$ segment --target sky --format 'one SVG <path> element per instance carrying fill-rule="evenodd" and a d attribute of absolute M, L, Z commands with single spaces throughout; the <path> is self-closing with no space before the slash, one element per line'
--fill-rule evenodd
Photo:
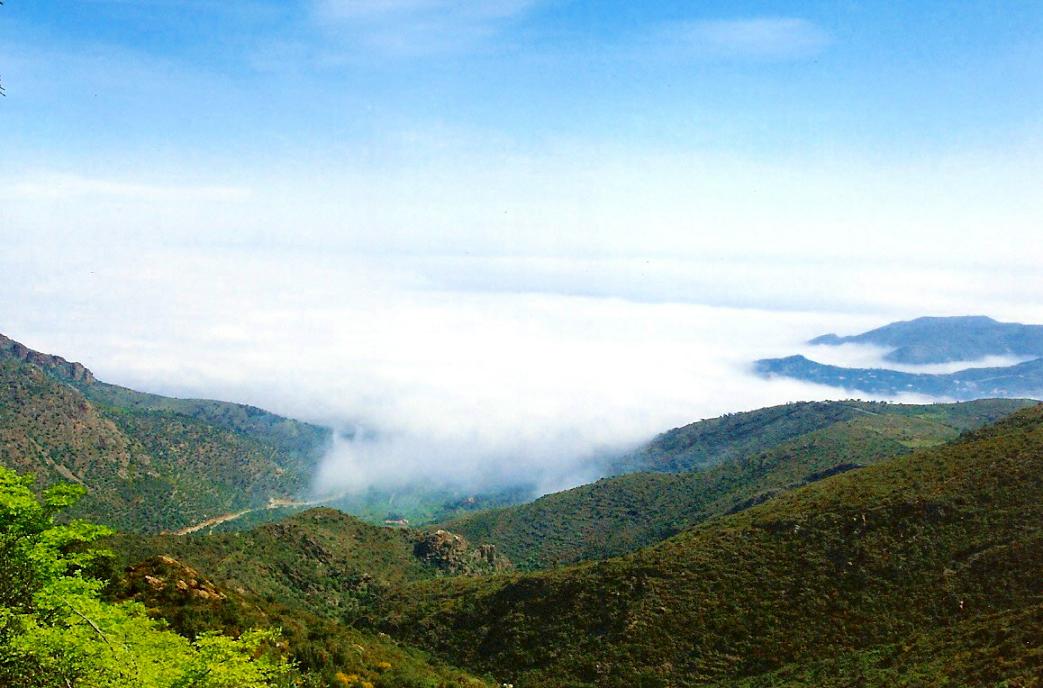
<path fill-rule="evenodd" d="M 342 428 L 373 428 L 381 442 L 339 447 L 322 481 L 356 486 L 417 476 L 483 483 L 531 476 L 550 487 L 579 481 L 584 458 L 698 418 L 797 399 L 836 397 L 839 391 L 752 378 L 749 360 L 797 352 L 807 338 L 829 331 L 852 333 L 906 317 L 976 313 L 1042 323 L 1043 216 L 1043 9 L 1036 2 L 584 2 L 577 0 L 33 0 L 8 0 L 0 9 L 0 246 L 6 296 L 0 302 L 0 331 L 35 348 L 84 361 L 105 380 L 158 392 L 232 399 Z M 864 364 L 881 352 L 836 352 Z"/>

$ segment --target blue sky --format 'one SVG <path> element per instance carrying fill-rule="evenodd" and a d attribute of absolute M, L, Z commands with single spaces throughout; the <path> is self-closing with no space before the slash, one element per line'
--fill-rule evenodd
<path fill-rule="evenodd" d="M 490 0 L 482 3 L 433 0 L 306 0 L 302 2 L 137 0 L 8 2 L 0 16 L 4 81 L 10 94 L 1 117 L 15 148 L 76 163 L 78 155 L 140 160 L 150 153 L 172 165 L 233 158 L 278 163 L 281 156 L 367 155 L 406 130 L 465 130 L 486 145 L 539 149 L 566 138 L 594 145 L 691 148 L 784 155 L 814 150 L 823 155 L 914 156 L 967 147 L 1016 146 L 1040 133 L 1043 10 L 1033 2 L 735 2 L 586 2 L 562 0 Z"/>

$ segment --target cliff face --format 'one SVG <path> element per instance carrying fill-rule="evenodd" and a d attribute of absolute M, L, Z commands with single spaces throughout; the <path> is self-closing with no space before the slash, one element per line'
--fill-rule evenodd
<path fill-rule="evenodd" d="M 45 354 L 31 349 L 20 343 L 0 334 L 0 360 L 7 359 L 13 359 L 31 364 L 44 369 L 66 380 L 88 384 L 93 384 L 95 380 L 93 373 L 79 362 L 70 362 L 59 356 Z"/>

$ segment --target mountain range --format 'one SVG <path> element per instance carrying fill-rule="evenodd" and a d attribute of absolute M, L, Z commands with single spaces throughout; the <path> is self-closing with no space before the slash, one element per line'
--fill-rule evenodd
<path fill-rule="evenodd" d="M 984 316 L 930 317 L 895 323 L 857 335 L 844 337 L 828 334 L 812 339 L 809 344 L 822 347 L 856 344 L 872 345 L 885 348 L 882 367 L 852 368 L 819 363 L 801 355 L 759 360 L 754 365 L 755 372 L 764 377 L 784 377 L 879 396 L 897 396 L 903 394 L 918 394 L 942 399 L 967 400 L 985 397 L 1043 397 L 1043 326 L 999 322 Z M 963 362 L 967 367 L 954 373 L 913 372 L 888 369 L 887 364 L 917 365 Z M 973 363 L 989 357 L 1014 357 L 1031 359 L 1010 365 L 995 367 L 975 367 Z"/>
<path fill-rule="evenodd" d="M 0 463 L 50 484 L 69 480 L 88 489 L 74 514 L 123 529 L 106 541 L 112 555 L 76 574 L 100 578 L 109 602 L 137 604 L 184 636 L 199 639 L 210 633 L 238 636 L 253 627 L 279 628 L 282 641 L 273 649 L 294 661 L 293 686 L 352 688 L 590 688 L 982 686 L 1041 688 L 1043 661 L 1043 405 L 1027 399 L 981 399 L 962 403 L 913 405 L 862 401 L 800 402 L 704 420 L 664 432 L 643 447 L 605 461 L 605 479 L 531 502 L 469 512 L 445 508 L 438 523 L 415 527 L 374 525 L 339 511 L 297 503 L 329 438 L 328 430 L 246 406 L 143 394 L 97 381 L 86 367 L 0 339 Z M 246 516 L 197 528 L 201 520 L 230 512 Z"/>

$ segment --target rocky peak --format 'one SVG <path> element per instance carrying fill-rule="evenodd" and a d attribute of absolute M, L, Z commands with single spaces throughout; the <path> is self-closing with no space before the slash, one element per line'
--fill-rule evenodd
<path fill-rule="evenodd" d="M 93 373 L 82 364 L 77 362 L 70 362 L 61 357 L 42 353 L 31 349 L 20 343 L 0 334 L 0 360 L 12 359 L 37 366 L 65 380 L 87 384 L 93 384 L 95 380 Z"/>

